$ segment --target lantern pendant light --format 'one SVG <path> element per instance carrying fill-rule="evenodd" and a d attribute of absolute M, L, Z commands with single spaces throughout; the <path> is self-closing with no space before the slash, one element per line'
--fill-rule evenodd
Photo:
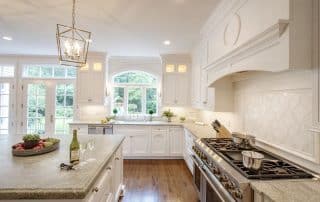
<path fill-rule="evenodd" d="M 61 65 L 64 65 L 77 67 L 81 67 L 85 65 L 87 61 L 87 56 L 88 52 L 89 44 L 91 40 L 91 32 L 83 30 L 77 29 L 75 26 L 75 0 L 73 0 L 72 15 L 72 27 L 68 26 L 59 24 L 57 24 L 57 31 L 56 36 L 58 48 L 59 60 Z"/>

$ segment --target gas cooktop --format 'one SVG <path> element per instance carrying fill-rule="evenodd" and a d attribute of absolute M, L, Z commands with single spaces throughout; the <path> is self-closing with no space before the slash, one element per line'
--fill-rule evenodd
<path fill-rule="evenodd" d="M 239 148 L 230 138 L 202 138 L 201 141 L 230 164 L 248 179 L 258 179 L 262 180 L 279 179 L 292 179 L 309 178 L 313 178 L 312 174 L 307 173 L 301 169 L 279 157 L 277 157 L 258 148 L 246 149 Z M 277 160 L 277 162 L 264 162 L 262 168 L 258 171 L 253 171 L 246 168 L 243 165 L 241 152 L 245 150 L 249 150 L 258 152 L 263 154 L 266 159 Z"/>

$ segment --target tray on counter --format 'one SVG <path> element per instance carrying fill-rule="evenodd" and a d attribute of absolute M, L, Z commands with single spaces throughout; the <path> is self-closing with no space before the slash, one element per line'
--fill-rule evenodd
<path fill-rule="evenodd" d="M 12 155 L 16 156 L 20 156 L 23 157 L 39 155 L 47 153 L 54 151 L 58 149 L 60 144 L 60 141 L 57 142 L 50 146 L 44 147 L 41 149 L 28 149 L 20 150 L 14 149 L 12 146 Z"/>

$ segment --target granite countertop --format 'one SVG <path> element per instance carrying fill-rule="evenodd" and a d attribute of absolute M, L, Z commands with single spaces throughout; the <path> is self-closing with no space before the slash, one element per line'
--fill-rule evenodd
<path fill-rule="evenodd" d="M 156 121 L 151 121 L 153 122 L 147 121 L 113 121 L 115 122 L 110 122 L 107 124 L 120 125 L 137 125 L 158 126 L 181 126 L 185 128 L 191 132 L 194 136 L 195 138 L 199 138 L 216 137 L 216 131 L 213 130 L 212 126 L 211 126 L 207 124 L 201 125 L 196 124 L 192 122 L 184 122 L 186 123 L 176 122 Z M 106 124 L 102 124 L 98 121 L 74 121 L 69 124 L 74 125 L 86 125 L 91 124 L 104 125 L 108 125 Z"/>
<path fill-rule="evenodd" d="M 268 198 L 272 201 L 277 202 L 320 202 L 320 183 L 319 179 L 316 180 L 283 180 L 265 181 L 261 181 L 251 182 L 251 185 L 255 192 L 262 194 Z"/>
<path fill-rule="evenodd" d="M 53 136 L 60 139 L 60 148 L 53 152 L 38 156 L 24 157 L 16 157 L 11 155 L 11 145 L 21 141 L 22 135 L 4 135 L 0 137 L 0 160 L 1 164 L 0 175 L 0 200 L 3 199 L 81 199 L 85 197 L 95 182 L 100 173 L 109 160 L 112 155 L 123 141 L 124 137 L 120 135 L 114 136 L 109 136 L 97 135 L 93 136 L 81 135 L 78 136 L 79 142 L 87 142 L 93 139 L 95 147 L 91 153 L 88 151 L 88 156 L 92 155 L 96 160 L 89 163 L 76 170 L 68 171 L 60 170 L 59 165 L 63 162 L 68 164 L 69 158 L 69 146 L 72 136 L 68 135 L 60 136 Z"/>

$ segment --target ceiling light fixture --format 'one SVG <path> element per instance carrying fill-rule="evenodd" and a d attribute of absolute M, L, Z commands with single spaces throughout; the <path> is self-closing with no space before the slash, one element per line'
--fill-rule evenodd
<path fill-rule="evenodd" d="M 5 40 L 9 41 L 13 40 L 13 38 L 9 36 L 3 36 L 2 39 Z"/>
<path fill-rule="evenodd" d="M 171 43 L 171 41 L 170 40 L 166 40 L 162 43 L 165 45 L 169 46 Z"/>
<path fill-rule="evenodd" d="M 91 32 L 75 28 L 75 17 L 76 19 L 75 12 L 75 0 L 73 0 L 72 15 L 72 27 L 65 25 L 57 24 L 57 30 L 56 37 L 57 41 L 59 58 L 60 64 L 70 66 L 81 67 L 85 65 L 87 61 L 87 57 L 89 45 L 91 41 Z"/>

